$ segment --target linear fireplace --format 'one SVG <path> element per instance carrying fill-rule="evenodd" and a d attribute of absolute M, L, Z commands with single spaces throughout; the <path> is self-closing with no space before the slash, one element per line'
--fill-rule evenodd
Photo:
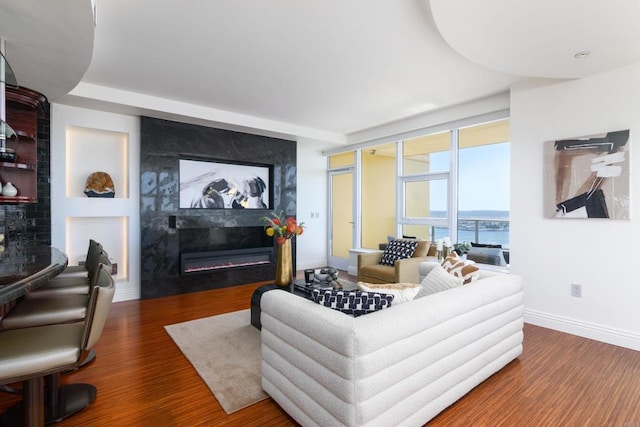
<path fill-rule="evenodd" d="M 272 237 L 267 236 L 262 226 L 234 226 L 230 227 L 202 226 L 206 224 L 188 222 L 183 218 L 176 222 L 176 227 L 178 231 L 178 250 L 176 262 L 176 272 L 179 278 L 175 283 L 190 290 L 208 287 L 227 286 L 268 280 L 273 278 L 275 270 L 275 254 L 274 241 Z"/>
<path fill-rule="evenodd" d="M 181 275 L 202 274 L 231 269 L 248 268 L 260 266 L 269 265 L 273 262 L 274 254 L 273 248 L 250 248 L 246 249 L 228 250 L 203 252 L 187 252 L 181 254 Z"/>

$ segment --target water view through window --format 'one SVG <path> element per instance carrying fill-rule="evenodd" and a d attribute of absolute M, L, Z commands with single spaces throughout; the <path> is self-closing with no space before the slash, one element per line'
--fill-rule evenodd
<path fill-rule="evenodd" d="M 490 144 L 473 146 L 459 149 L 458 188 L 458 242 L 466 241 L 487 244 L 500 244 L 505 248 L 509 248 L 509 142 L 502 142 Z M 446 194 L 432 194 L 432 209 L 429 214 L 435 218 L 446 217 L 445 206 L 439 206 L 439 200 L 446 200 Z M 436 239 L 446 237 L 449 233 L 448 229 L 435 227 L 433 231 Z M 432 157 L 432 162 L 449 162 L 448 156 L 444 155 L 440 157 L 437 152 Z"/>

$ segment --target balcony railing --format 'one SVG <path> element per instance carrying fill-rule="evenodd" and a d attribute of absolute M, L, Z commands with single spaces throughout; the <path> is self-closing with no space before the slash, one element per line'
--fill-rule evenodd
<path fill-rule="evenodd" d="M 482 244 L 501 244 L 503 248 L 509 248 L 509 228 L 510 220 L 501 218 L 458 218 L 458 242 L 467 241 Z M 448 228 L 431 226 L 431 235 L 434 240 L 448 236 L 450 233 Z"/>

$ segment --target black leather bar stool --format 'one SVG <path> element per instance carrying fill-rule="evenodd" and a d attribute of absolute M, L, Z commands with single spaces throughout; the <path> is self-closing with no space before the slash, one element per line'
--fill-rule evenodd
<path fill-rule="evenodd" d="M 107 270 L 100 267 L 96 285 L 87 301 L 85 321 L 81 322 L 34 327 L 0 332 L 0 384 L 9 384 L 21 381 L 23 385 L 23 401 L 2 415 L 2 424 L 7 425 L 42 426 L 47 423 L 61 420 L 88 406 L 95 399 L 97 392 L 94 386 L 87 384 L 73 384 L 58 386 L 60 373 L 73 369 L 79 365 L 99 339 L 106 321 L 115 290 L 113 279 Z M 49 386 L 45 397 L 45 378 Z"/>

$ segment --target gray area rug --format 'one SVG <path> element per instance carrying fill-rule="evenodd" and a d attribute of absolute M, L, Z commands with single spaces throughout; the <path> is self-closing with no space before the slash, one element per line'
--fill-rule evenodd
<path fill-rule="evenodd" d="M 211 390 L 225 412 L 229 414 L 267 398 L 261 387 L 261 365 L 260 332 L 250 324 L 250 309 L 164 326 L 167 332 L 194 367 L 199 375 Z"/>

